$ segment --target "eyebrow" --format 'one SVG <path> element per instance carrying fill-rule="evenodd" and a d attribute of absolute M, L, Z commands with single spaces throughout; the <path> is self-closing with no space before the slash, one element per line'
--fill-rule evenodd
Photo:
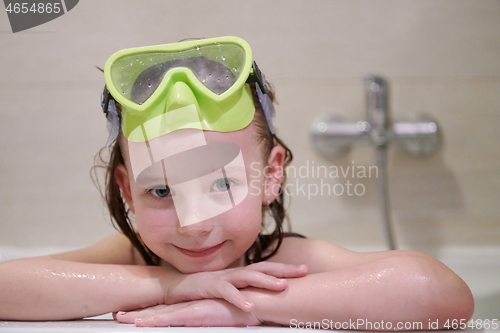
<path fill-rule="evenodd" d="M 169 186 L 168 181 L 168 177 L 162 176 L 158 174 L 145 174 L 141 176 L 141 173 L 135 183 L 140 187 L 145 189 L 160 185 Z M 226 174 L 226 178 L 231 178 L 232 174 L 236 173 L 238 174 L 246 174 L 246 169 L 244 166 L 236 165 L 229 165 L 215 170 L 203 176 L 194 178 L 190 178 L 188 181 L 206 176 L 216 172 L 223 169 L 223 175 Z"/>
<path fill-rule="evenodd" d="M 157 172 L 153 172 L 153 174 L 149 173 L 145 173 L 143 172 L 149 169 L 147 168 L 140 174 L 139 175 L 136 180 L 136 184 L 139 186 L 143 188 L 150 188 L 155 186 L 162 185 L 168 186 L 168 178 L 166 174 L 164 162 L 162 159 L 161 162 L 162 177 Z M 141 186 L 143 185 L 148 185 L 146 186 Z M 139 182 L 141 183 L 137 184 Z M 143 177 L 140 176 L 142 175 Z"/>
<path fill-rule="evenodd" d="M 244 166 L 238 165 L 226 165 L 228 166 L 224 166 L 223 168 L 226 173 L 231 172 L 244 172 L 246 175 L 246 168 Z"/>
<path fill-rule="evenodd" d="M 141 179 L 136 180 L 136 185 L 141 188 L 146 189 L 152 188 L 153 187 L 162 185 L 167 186 L 169 186 L 165 179 L 161 177 L 151 176 L 153 177 L 147 176 L 143 177 L 139 178 Z"/>

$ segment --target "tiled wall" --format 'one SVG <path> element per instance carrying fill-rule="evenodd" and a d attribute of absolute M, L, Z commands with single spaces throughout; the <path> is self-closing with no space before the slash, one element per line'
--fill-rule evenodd
<path fill-rule="evenodd" d="M 8 246 L 83 246 L 113 232 L 89 175 L 94 155 L 106 140 L 105 122 L 99 107 L 99 97 L 103 83 L 102 74 L 93 66 L 102 66 L 109 55 L 122 48 L 176 41 L 187 37 L 240 36 L 249 41 L 261 68 L 276 88 L 279 102 L 276 123 L 279 133 L 295 154 L 294 167 L 298 170 L 301 166 L 367 167 L 375 165 L 374 149 L 369 146 L 357 146 L 339 158 L 327 161 L 313 150 L 308 133 L 312 119 L 325 112 L 335 112 L 350 121 L 364 120 L 363 76 L 373 73 L 384 75 L 390 83 L 393 119 L 400 120 L 422 110 L 437 119 L 442 131 L 443 145 L 439 153 L 427 158 L 414 158 L 396 146 L 389 150 L 389 181 L 391 204 L 398 244 L 402 247 L 432 252 L 444 246 L 498 246 L 500 237 L 500 40 L 500 2 L 493 0 L 330 0 L 186 1 L 84 0 L 65 16 L 28 31 L 12 34 L 4 10 L 0 15 L 0 244 Z M 375 177 L 326 178 L 323 182 L 363 184 L 364 195 L 314 195 L 296 191 L 291 199 L 289 214 L 295 230 L 312 237 L 324 238 L 354 249 L 384 249 L 385 244 Z M 301 185 L 320 184 L 322 179 L 309 175 L 289 182 Z"/>

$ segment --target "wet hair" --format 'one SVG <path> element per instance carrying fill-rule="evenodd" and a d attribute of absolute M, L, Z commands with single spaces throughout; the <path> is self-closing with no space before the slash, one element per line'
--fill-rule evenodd
<path fill-rule="evenodd" d="M 129 209 L 121 194 L 121 190 L 114 176 L 116 168 L 120 165 L 125 165 L 122 149 L 120 143 L 121 134 L 110 148 L 109 161 L 103 155 L 106 149 L 102 149 L 96 157 L 95 172 L 97 167 L 105 168 L 105 188 L 102 194 L 107 205 L 113 225 L 127 237 L 148 265 L 159 265 L 161 261 L 159 257 L 150 250 L 143 242 L 139 234 L 135 231 Z M 283 169 L 283 180 L 277 198 L 268 205 L 263 205 L 261 231 L 252 245 L 245 253 L 246 264 L 249 264 L 267 260 L 277 252 L 285 235 L 284 226 L 286 215 L 284 204 L 284 184 L 286 180 L 286 173 Z M 194 72 L 208 75 L 213 73 L 217 75 L 209 75 L 208 78 L 216 77 L 222 73 L 226 73 L 227 68 L 221 64 L 203 57 L 196 57 L 184 62 L 172 61 L 159 64 L 146 70 L 137 78 L 132 91 L 131 98 L 142 104 L 149 97 L 159 84 L 168 70 L 175 67 L 183 66 L 191 68 Z M 250 83 L 255 109 L 255 115 L 253 121 L 256 126 L 257 139 L 262 148 L 262 158 L 266 162 L 273 147 L 279 145 L 285 149 L 285 168 L 291 161 L 293 157 L 290 150 L 276 134 L 272 133 L 261 106 L 256 90 L 255 83 Z M 215 93 L 221 93 L 228 89 L 235 81 L 234 75 L 228 71 L 232 76 L 221 85 L 220 81 L 210 80 L 203 83 Z M 268 212 L 274 220 L 275 227 L 272 232 L 266 234 L 265 216 Z M 275 94 L 269 82 L 267 93 L 273 103 L 275 100 Z M 121 115 L 121 106 L 116 102 L 118 115 Z M 203 82 L 201 77 L 197 75 L 198 79 Z M 224 74 L 222 77 L 229 77 Z"/>

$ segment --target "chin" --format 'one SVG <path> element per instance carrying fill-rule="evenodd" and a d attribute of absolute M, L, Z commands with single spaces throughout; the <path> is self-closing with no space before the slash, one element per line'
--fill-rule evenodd
<path fill-rule="evenodd" d="M 220 259 L 216 259 L 209 262 L 201 262 L 196 260 L 189 262 L 184 261 L 174 264 L 174 267 L 179 271 L 184 274 L 190 274 L 204 272 L 216 271 L 223 270 L 227 268 L 231 265 L 231 262 L 226 262 Z"/>

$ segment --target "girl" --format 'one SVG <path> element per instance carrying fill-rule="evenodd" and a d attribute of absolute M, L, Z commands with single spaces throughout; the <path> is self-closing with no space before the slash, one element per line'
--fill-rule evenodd
<path fill-rule="evenodd" d="M 312 326 L 306 323 L 323 323 L 334 329 L 334 323 L 356 323 L 355 329 L 386 329 L 403 329 L 406 322 L 420 322 L 422 330 L 430 320 L 441 329 L 447 320 L 467 321 L 473 313 L 473 298 L 466 284 L 453 272 L 437 260 L 424 254 L 408 251 L 393 251 L 369 253 L 352 252 L 325 241 L 305 238 L 283 231 L 284 210 L 282 185 L 285 179 L 284 170 L 292 158 L 291 152 L 275 134 L 272 123 L 273 110 L 273 93 L 254 61 L 248 44 L 239 38 L 225 37 L 119 51 L 109 59 L 104 69 L 106 84 L 101 104 L 108 120 L 112 149 L 106 177 L 106 200 L 112 217 L 121 232 L 87 248 L 49 256 L 12 260 L 0 264 L 0 320 L 65 320 L 115 312 L 116 321 L 143 326 L 243 326 L 273 323 L 294 327 Z M 266 211 L 274 218 L 274 226 L 266 226 L 263 222 Z"/>

